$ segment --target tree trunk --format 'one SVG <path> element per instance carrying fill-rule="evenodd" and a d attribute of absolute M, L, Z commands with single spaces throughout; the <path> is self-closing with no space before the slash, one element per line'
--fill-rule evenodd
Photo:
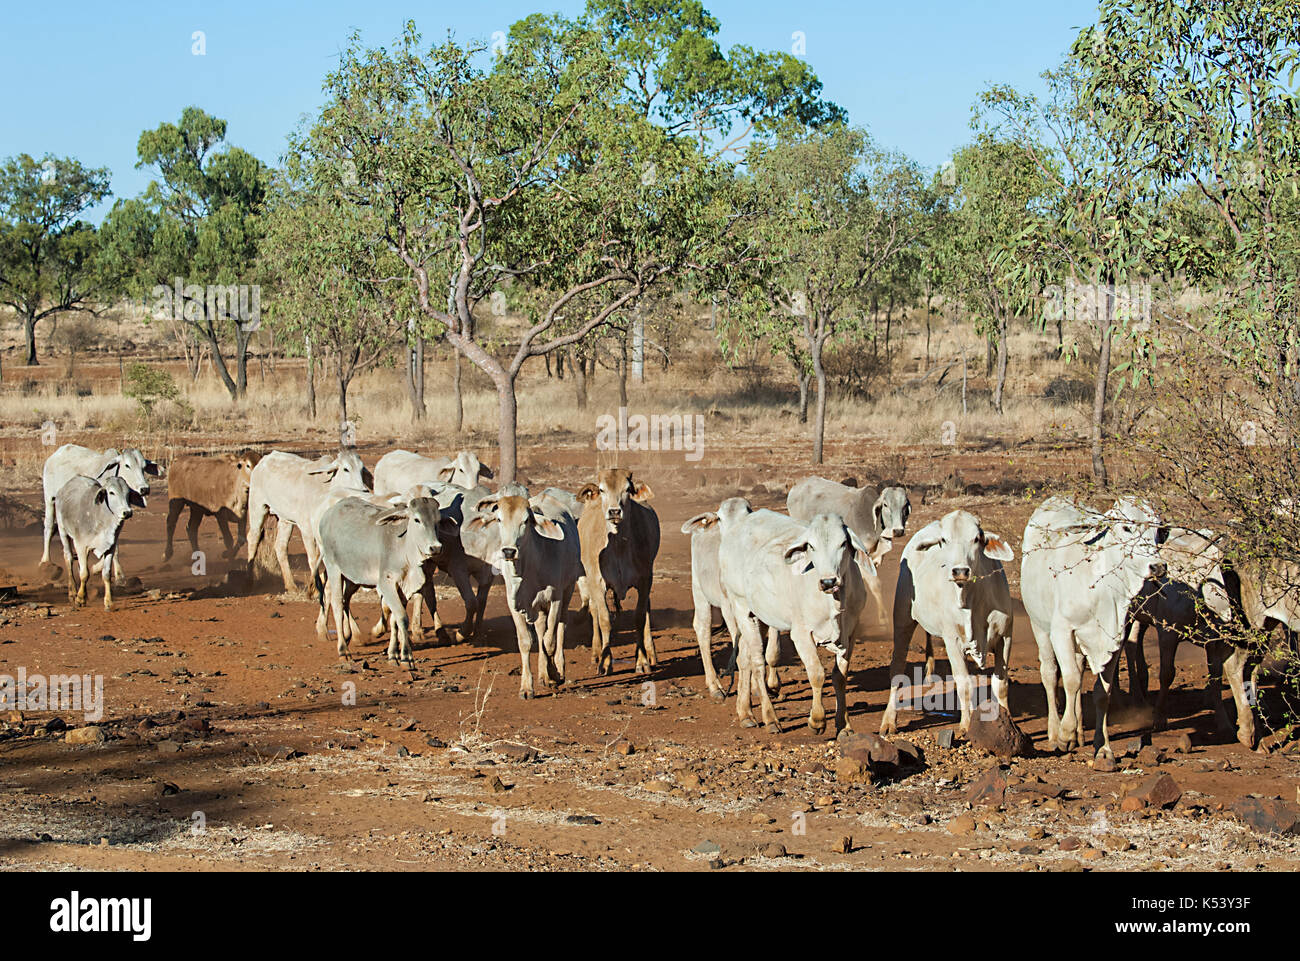
<path fill-rule="evenodd" d="M 630 376 L 634 382 L 641 383 L 644 379 L 644 324 L 639 303 L 633 309 L 633 323 L 631 332 L 632 346 L 630 365 Z"/>
<path fill-rule="evenodd" d="M 566 353 L 563 349 L 556 352 L 556 378 L 562 381 L 564 377 Z"/>
<path fill-rule="evenodd" d="M 966 417 L 967 411 L 967 352 L 964 340 L 962 343 L 962 374 L 961 397 L 962 415 Z"/>
<path fill-rule="evenodd" d="M 576 404 L 579 410 L 586 410 L 588 403 L 588 383 L 586 358 L 582 356 L 577 356 L 574 366 L 574 377 Z"/>
<path fill-rule="evenodd" d="M 411 405 L 411 422 L 415 424 L 424 421 L 427 415 L 424 398 L 424 340 L 418 337 L 412 344 L 408 345 L 407 356 L 406 384 Z"/>
<path fill-rule="evenodd" d="M 892 370 L 890 345 L 892 326 L 892 311 L 894 307 L 894 294 L 891 292 L 888 303 L 886 314 L 885 339 L 885 350 L 886 382 L 892 384 Z"/>
<path fill-rule="evenodd" d="M 824 435 L 827 400 L 827 381 L 822 362 L 822 353 L 821 344 L 813 346 L 813 371 L 817 387 L 817 399 L 814 428 L 814 445 L 813 460 L 814 464 L 821 465 L 823 461 Z"/>
<path fill-rule="evenodd" d="M 619 407 L 624 410 L 629 406 L 627 388 L 629 362 L 628 339 L 626 334 L 621 342 L 618 364 Z"/>
<path fill-rule="evenodd" d="M 307 346 L 307 392 L 309 417 L 314 421 L 317 416 L 317 410 L 315 384 L 315 359 L 309 340 Z"/>
<path fill-rule="evenodd" d="M 1106 299 L 1100 333 L 1099 357 L 1094 392 L 1091 454 L 1094 481 L 1101 487 L 1108 486 L 1108 476 L 1103 454 L 1104 422 L 1113 330 L 1111 323 L 1113 312 L 1112 290 L 1105 286 L 1103 295 Z"/>
<path fill-rule="evenodd" d="M 512 483 L 516 480 L 517 462 L 517 400 L 514 381 L 507 372 L 500 377 L 494 379 L 498 395 L 499 413 L 499 443 L 500 461 L 497 472 L 498 486 Z"/>
<path fill-rule="evenodd" d="M 348 381 L 341 373 L 337 376 L 339 395 L 340 425 L 340 447 L 345 446 L 344 441 L 347 435 L 347 428 L 349 420 L 347 395 L 348 391 Z"/>
<path fill-rule="evenodd" d="M 26 350 L 25 361 L 26 366 L 38 366 L 35 331 L 36 321 L 33 313 L 23 318 Z"/>
<path fill-rule="evenodd" d="M 237 352 L 236 367 L 235 400 L 241 400 L 246 397 L 247 389 L 247 369 L 248 347 L 252 335 L 251 331 L 245 330 L 241 324 L 236 324 L 236 348 Z"/>
<path fill-rule="evenodd" d="M 931 308 L 931 293 L 929 284 L 927 281 L 926 290 L 926 323 L 925 362 L 923 370 L 928 370 L 930 366 L 931 328 L 932 309 Z"/>
<path fill-rule="evenodd" d="M 1000 416 L 1003 412 L 1003 399 L 1008 363 L 1008 323 L 1004 316 L 999 326 L 998 335 L 996 382 L 993 397 L 993 406 Z"/>
<path fill-rule="evenodd" d="M 799 408 L 799 423 L 807 424 L 810 395 L 811 373 L 799 367 L 797 375 L 800 395 Z"/>
<path fill-rule="evenodd" d="M 454 431 L 457 435 L 461 434 L 463 427 L 462 367 L 461 353 L 453 348 L 454 352 L 453 392 L 454 404 L 454 410 L 453 423 Z"/>

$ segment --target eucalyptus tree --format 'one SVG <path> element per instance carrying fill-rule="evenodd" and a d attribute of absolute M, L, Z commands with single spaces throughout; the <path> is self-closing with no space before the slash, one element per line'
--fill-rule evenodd
<path fill-rule="evenodd" d="M 118 291 L 153 300 L 155 311 L 167 311 L 209 346 L 216 371 L 234 401 L 247 393 L 247 348 L 260 320 L 260 289 L 254 274 L 270 172 L 257 158 L 241 148 L 225 145 L 227 122 L 192 106 L 184 108 L 178 124 L 166 123 L 140 134 L 137 167 L 152 167 L 157 176 L 139 197 L 117 201 L 104 222 L 100 268 Z M 232 376 L 228 362 L 232 339 L 235 369 Z M 242 299 L 242 305 L 231 307 L 231 294 Z"/>
<path fill-rule="evenodd" d="M 44 157 L 39 161 L 24 153 L 0 164 L 0 302 L 12 308 L 22 324 L 25 338 L 25 364 L 37 365 L 36 328 L 41 321 L 69 311 L 92 311 L 99 279 L 94 265 L 98 240 L 95 228 L 81 219 L 89 209 L 109 195 L 109 171 L 105 168 L 87 168 L 74 158 Z"/>
<path fill-rule="evenodd" d="M 517 378 L 526 360 L 581 342 L 658 282 L 691 271 L 695 254 L 731 228 L 720 195 L 731 187 L 729 171 L 708 161 L 693 143 L 639 117 L 616 97 L 621 76 L 603 35 L 584 23 L 536 15 L 513 26 L 506 50 L 484 66 L 481 47 L 448 41 L 425 49 L 413 23 L 391 49 L 363 49 L 355 37 L 326 83 L 327 102 L 300 147 L 349 202 L 373 209 L 376 230 L 404 268 L 424 333 L 445 341 L 489 376 L 498 395 L 500 475 L 505 482 L 516 474 Z M 502 320 L 485 339 L 475 308 L 517 280 L 554 294 L 515 330 Z"/>
<path fill-rule="evenodd" d="M 749 249 L 759 262 L 751 280 L 742 280 L 729 315 L 731 341 L 769 335 L 778 346 L 797 342 L 816 385 L 813 443 L 813 463 L 822 464 L 827 396 L 824 350 L 863 295 L 920 236 L 923 186 L 917 166 L 900 155 L 878 149 L 863 130 L 836 124 L 820 129 L 784 129 L 773 138 L 753 141 L 748 152 L 746 235 Z"/>
<path fill-rule="evenodd" d="M 962 300 L 978 333 L 993 339 L 997 349 L 996 378 L 991 400 L 996 411 L 1002 414 L 1009 353 L 1008 342 L 1011 318 L 1028 314 L 1045 285 L 1040 269 L 1019 242 L 1022 234 L 1036 226 L 1049 211 L 1052 200 L 1047 179 L 1033 157 L 1019 144 L 982 134 L 954 155 L 955 198 L 951 210 L 952 228 L 947 238 L 951 287 Z"/>
<path fill-rule="evenodd" d="M 1019 236 L 1018 275 L 1023 282 L 1050 271 L 1060 280 L 1049 300 L 1092 330 L 1099 360 L 1094 382 L 1090 447 L 1094 481 L 1105 487 L 1109 479 L 1104 456 L 1108 394 L 1114 337 L 1140 337 L 1146 316 L 1131 291 L 1149 289 L 1151 247 L 1167 240 L 1168 232 L 1156 222 L 1159 194 L 1145 158 L 1146 150 L 1129 132 L 1107 122 L 1083 100 L 1086 78 L 1078 61 L 1071 59 L 1059 69 L 1043 73 L 1045 95 L 1024 94 L 1006 86 L 993 86 L 982 94 L 976 110 L 990 135 L 1017 143 L 1041 174 L 1053 202 L 1043 217 L 1031 219 Z M 1077 277 L 1083 281 L 1067 301 L 1059 292 Z M 1044 322 L 1052 317 L 1044 310 Z"/>

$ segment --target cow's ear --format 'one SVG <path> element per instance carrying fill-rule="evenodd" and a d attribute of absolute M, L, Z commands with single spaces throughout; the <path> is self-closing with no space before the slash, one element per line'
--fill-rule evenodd
<path fill-rule="evenodd" d="M 475 506 L 476 510 L 489 513 L 495 516 L 499 510 L 498 495 L 489 495 L 479 500 Z"/>
<path fill-rule="evenodd" d="M 306 473 L 313 475 L 326 474 L 332 477 L 338 468 L 337 460 L 331 460 L 316 465 L 307 469 Z"/>
<path fill-rule="evenodd" d="M 809 546 L 805 540 L 792 546 L 785 551 L 784 558 L 787 564 L 794 565 L 802 561 L 806 556 Z"/>
<path fill-rule="evenodd" d="M 158 463 L 151 461 L 146 461 L 144 469 L 145 473 L 157 477 L 161 477 L 163 472 L 161 467 Z"/>
<path fill-rule="evenodd" d="M 876 576 L 877 572 L 873 558 L 860 539 L 852 530 L 845 527 L 854 558 L 862 570 L 864 576 Z"/>
<path fill-rule="evenodd" d="M 558 540 L 562 540 L 564 536 L 563 528 L 552 519 L 540 514 L 533 512 L 532 516 L 536 529 L 541 535 L 550 539 Z"/>
<path fill-rule="evenodd" d="M 576 495 L 579 501 L 586 502 L 594 500 L 599 496 L 600 491 L 597 485 L 588 483 L 580 489 Z"/>
<path fill-rule="evenodd" d="M 943 542 L 942 536 L 936 533 L 925 537 L 924 539 L 914 538 L 909 547 L 915 546 L 916 549 L 923 551 L 937 546 Z"/>
<path fill-rule="evenodd" d="M 147 500 L 142 494 L 130 488 L 128 494 L 128 504 L 132 506 L 143 508 L 147 507 Z"/>
<path fill-rule="evenodd" d="M 869 550 L 873 563 L 878 567 L 886 554 L 888 554 L 892 548 L 892 539 L 888 538 L 880 537 Z"/>
<path fill-rule="evenodd" d="M 633 499 L 639 502 L 649 501 L 654 496 L 652 491 L 646 483 L 638 482 L 633 485 L 632 492 Z"/>
<path fill-rule="evenodd" d="M 456 469 L 454 465 L 447 465 L 439 470 L 436 475 L 437 480 L 445 482 L 449 482 L 453 479 Z"/>
<path fill-rule="evenodd" d="M 885 525 L 883 515 L 884 501 L 883 494 L 875 502 L 872 509 L 874 523 L 877 530 L 883 530 Z"/>
<path fill-rule="evenodd" d="M 717 524 L 719 519 L 715 512 L 706 512 L 694 516 L 685 522 L 681 528 L 682 533 L 689 534 L 697 530 L 704 530 Z"/>
<path fill-rule="evenodd" d="M 495 520 L 495 518 L 487 518 L 481 515 L 475 515 L 462 525 L 461 530 L 471 532 L 483 529 Z"/>
<path fill-rule="evenodd" d="M 94 499 L 95 503 L 106 503 L 107 499 L 107 489 L 101 486 L 96 492 Z"/>
<path fill-rule="evenodd" d="M 1168 526 L 1160 526 L 1157 528 L 1156 539 L 1157 546 L 1163 544 L 1169 539 L 1170 529 Z"/>
<path fill-rule="evenodd" d="M 1014 551 L 1008 543 L 996 534 L 985 532 L 985 540 L 984 553 L 989 558 L 1005 562 L 1011 562 L 1014 558 Z"/>
<path fill-rule="evenodd" d="M 494 475 L 491 469 L 486 465 L 480 464 L 478 476 L 488 479 L 493 479 Z"/>

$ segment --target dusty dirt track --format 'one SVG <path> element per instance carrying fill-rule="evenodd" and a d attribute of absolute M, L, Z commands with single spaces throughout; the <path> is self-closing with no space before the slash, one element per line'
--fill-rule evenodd
<path fill-rule="evenodd" d="M 90 607 L 71 610 L 63 588 L 38 576 L 39 528 L 0 531 L 0 567 L 21 590 L 21 602 L 0 609 L 0 673 L 104 674 L 106 743 L 84 747 L 67 744 L 46 713 L 0 723 L 0 865 L 23 869 L 724 869 L 1294 869 L 1300 865 L 1300 838 L 1257 835 L 1223 809 L 1246 794 L 1296 801 L 1300 753 L 1253 754 L 1217 732 L 1203 698 L 1204 654 L 1183 646 L 1168 730 L 1153 738 L 1158 747 L 1188 734 L 1194 747 L 1157 765 L 1126 758 L 1114 774 L 1096 773 L 1087 763 L 1092 751 L 1015 761 L 1005 804 L 968 806 L 965 789 L 993 762 L 964 746 L 939 748 L 937 737 L 955 718 L 905 713 L 900 735 L 923 749 L 926 767 L 891 781 L 850 785 L 836 781 L 833 730 L 816 737 L 804 725 L 811 699 L 801 668 L 792 656 L 784 660 L 779 733 L 738 728 L 732 699 L 718 704 L 707 697 L 691 625 L 689 546 L 681 521 L 738 492 L 764 507 L 784 508 L 784 490 L 803 473 L 798 450 L 743 436 L 698 468 L 671 454 L 624 457 L 654 489 L 664 534 L 653 595 L 653 624 L 661 662 L 650 693 L 633 673 L 628 622 L 623 620 L 613 678 L 592 677 L 587 619 L 575 615 L 569 641 L 569 682 L 560 695 L 518 700 L 518 652 L 500 587 L 494 588 L 483 635 L 471 643 L 419 647 L 415 679 L 384 661 L 384 643 L 363 638 L 352 670 L 314 638 L 315 602 L 268 585 L 248 595 L 224 596 L 220 540 L 209 520 L 200 538 L 209 558 L 206 577 L 190 574 L 183 535 L 172 568 L 160 570 L 166 498 L 160 488 L 126 526 L 122 563 L 144 586 L 106 614 L 95 586 Z M 959 506 L 972 510 L 1017 548 L 1032 502 L 1025 490 L 1080 471 L 1077 453 L 1029 447 L 946 453 L 903 451 L 914 507 L 911 531 Z M 877 730 L 888 684 L 889 633 L 869 616 L 849 682 L 849 719 L 858 731 Z M 1018 722 L 1041 742 L 1044 704 L 1028 622 L 1016 621 L 1010 705 Z M 592 475 L 594 451 L 549 443 L 525 449 L 521 468 L 531 486 L 578 487 Z M 1172 808 L 1122 811 L 1120 797 L 1155 772 L 1171 774 L 1183 794 Z M 892 465 L 839 448 L 825 474 L 876 477 Z M 1121 700 L 1111 732 L 1116 739 L 1149 730 L 1147 714 Z M 440 588 L 444 621 L 457 623 L 462 610 L 453 590 Z M 939 485 L 956 468 L 967 492 L 945 497 Z M 715 660 L 723 664 L 728 643 L 720 626 L 714 636 Z M 882 568 L 891 597 L 899 547 Z M 375 601 L 360 594 L 361 624 L 373 621 Z M 361 450 L 369 463 L 398 441 Z M 1017 596 L 1019 558 L 1007 568 Z M 12 492 L 36 506 L 38 490 Z"/>

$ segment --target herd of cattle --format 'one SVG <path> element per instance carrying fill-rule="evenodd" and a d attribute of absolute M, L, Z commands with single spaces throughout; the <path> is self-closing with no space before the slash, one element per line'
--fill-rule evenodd
<path fill-rule="evenodd" d="M 319 608 L 317 635 L 326 641 L 331 613 L 342 658 L 358 629 L 349 604 L 359 588 L 375 589 L 382 614 L 371 635 L 389 634 L 388 658 L 411 668 L 412 636 L 421 637 L 421 600 L 442 637 L 432 575 L 442 570 L 464 601 L 463 637 L 478 633 L 493 579 L 502 578 L 521 656 L 520 697 L 535 694 L 530 654 L 537 647 L 536 682 L 548 690 L 565 682 L 564 634 L 575 589 L 592 620 L 592 660 L 599 674 L 612 674 L 613 608 L 635 588 L 635 670 L 646 674 L 658 663 L 650 627 L 650 597 L 661 532 L 650 489 L 625 469 L 604 469 L 576 494 L 553 487 L 532 495 L 520 484 L 486 487 L 493 474 L 470 452 L 436 460 L 403 450 L 388 452 L 369 471 L 353 449 L 312 460 L 286 452 L 179 457 L 169 465 L 166 561 L 172 556 L 176 521 L 189 508 L 188 539 L 194 551 L 202 518 L 215 515 L 230 559 L 245 539 L 252 568 L 269 515 L 277 518 L 274 552 L 286 591 L 296 590 L 287 548 L 293 529 L 300 531 Z M 1221 727 L 1231 728 L 1220 694 L 1220 677 L 1227 676 L 1237 708 L 1237 738 L 1253 746 L 1254 722 L 1246 677 L 1248 652 L 1230 625 L 1300 630 L 1300 605 L 1276 585 L 1300 583 L 1288 561 L 1233 570 L 1213 532 L 1166 529 L 1148 503 L 1125 497 L 1104 513 L 1054 495 L 1032 513 L 1021 546 L 1021 596 L 1038 648 L 1041 680 L 1046 693 L 1049 750 L 1083 744 L 1081 682 L 1084 665 L 1096 676 L 1094 749 L 1110 754 L 1107 717 L 1121 649 L 1129 656 L 1130 683 L 1140 696 L 1147 691 L 1141 632 L 1154 625 L 1161 649 L 1156 724 L 1163 724 L 1177 643 L 1190 639 L 1208 651 L 1211 700 Z M 845 686 L 858 626 L 871 598 L 881 625 L 886 611 L 877 566 L 905 531 L 912 507 L 904 487 L 856 488 L 809 476 L 789 490 L 786 513 L 754 509 L 745 498 L 733 497 L 681 526 L 691 539 L 693 621 L 710 694 L 725 698 L 711 655 L 712 610 L 718 608 L 732 640 L 738 715 L 743 726 L 756 726 L 751 703 L 758 698 L 763 724 L 778 725 L 770 696 L 778 687 L 779 634 L 789 634 L 811 684 L 810 729 L 824 731 L 822 647 L 832 655 L 837 730 L 848 726 Z M 895 732 L 909 644 L 918 624 L 926 634 L 926 677 L 933 675 L 932 637 L 942 639 L 959 703 L 963 734 L 972 721 L 974 678 L 992 653 L 991 693 L 1006 710 L 1014 606 L 1003 565 L 1016 555 L 1006 539 L 983 529 L 976 515 L 956 509 L 913 534 L 902 553 L 892 609 L 893 643 L 890 693 L 880 733 Z M 70 603 L 84 605 L 90 573 L 102 572 L 105 608 L 111 609 L 113 580 L 122 575 L 117 548 L 120 531 L 163 470 L 135 449 L 99 451 L 66 444 L 48 457 L 43 470 L 45 519 L 42 563 L 49 563 L 51 537 L 57 526 L 67 571 Z"/>

